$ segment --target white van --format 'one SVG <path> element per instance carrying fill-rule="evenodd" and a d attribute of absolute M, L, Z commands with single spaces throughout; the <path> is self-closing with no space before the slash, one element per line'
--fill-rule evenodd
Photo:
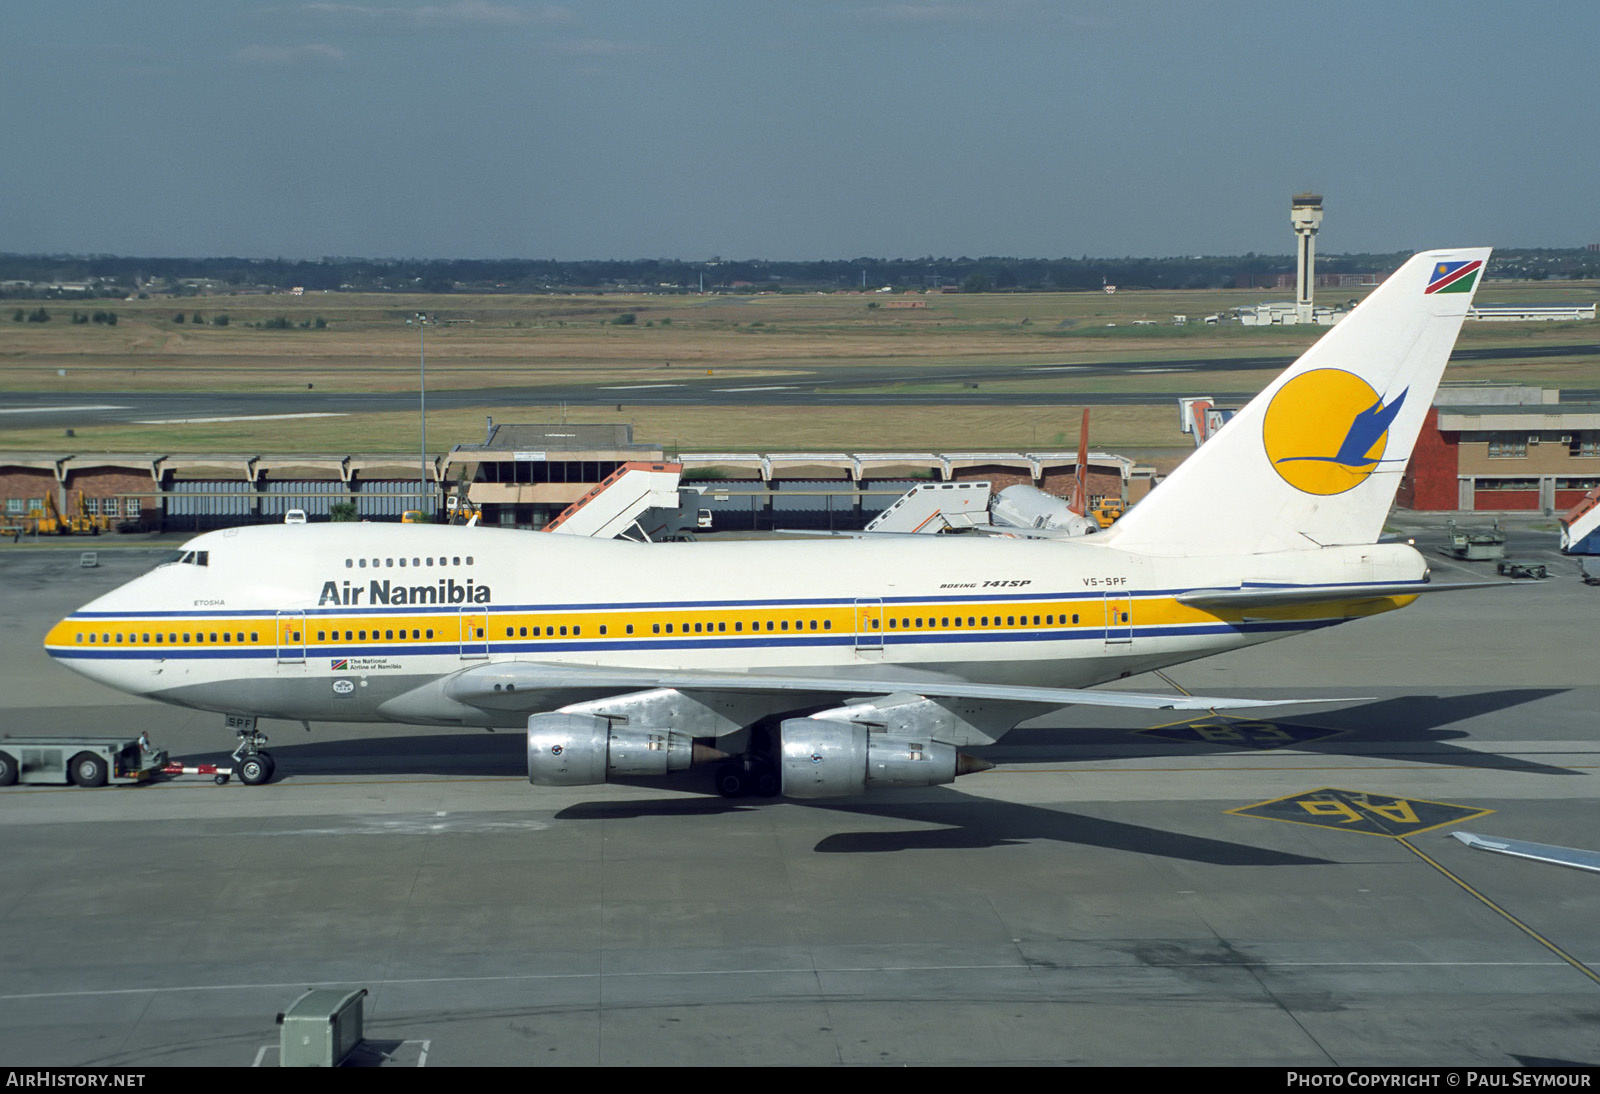
<path fill-rule="evenodd" d="M 300 509 L 290 509 L 285 513 L 284 520 L 284 524 L 307 524 L 307 517 L 305 511 Z"/>

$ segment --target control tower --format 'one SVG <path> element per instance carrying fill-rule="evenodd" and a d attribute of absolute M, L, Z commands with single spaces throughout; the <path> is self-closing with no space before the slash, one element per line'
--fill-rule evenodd
<path fill-rule="evenodd" d="M 1307 324 L 1313 322 L 1313 302 L 1315 247 L 1315 238 L 1323 217 L 1322 195 L 1301 192 L 1292 196 L 1291 223 L 1297 236 L 1298 251 L 1297 274 L 1296 323 Z"/>

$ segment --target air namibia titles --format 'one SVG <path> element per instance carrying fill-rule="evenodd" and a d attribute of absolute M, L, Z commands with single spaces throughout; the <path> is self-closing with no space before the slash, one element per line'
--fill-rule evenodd
<path fill-rule="evenodd" d="M 329 605 L 348 606 L 361 605 L 364 594 L 368 605 L 400 605 L 490 603 L 491 591 L 489 586 L 476 584 L 469 578 L 463 586 L 452 579 L 439 579 L 436 584 L 404 585 L 373 579 L 366 589 L 348 582 L 325 581 L 318 600 L 318 607 Z"/>

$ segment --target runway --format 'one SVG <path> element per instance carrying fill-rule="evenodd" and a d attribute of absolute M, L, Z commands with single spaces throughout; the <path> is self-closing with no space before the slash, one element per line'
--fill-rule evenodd
<path fill-rule="evenodd" d="M 1517 526 L 1508 554 L 1552 565 L 1546 582 L 1425 598 L 1405 611 L 1177 668 L 1169 676 L 1196 693 L 1338 698 L 1272 722 L 1158 718 L 1079 708 L 1030 723 L 985 753 L 999 767 L 943 787 L 823 805 L 712 797 L 707 779 L 547 790 L 526 783 L 521 736 L 399 727 L 267 724 L 280 775 L 266 788 L 185 779 L 140 788 L 0 790 L 7 881 L 0 894 L 0 1059 L 11 1065 L 274 1064 L 277 1014 L 309 985 L 367 987 L 367 1036 L 402 1064 L 1108 1064 L 1439 1065 L 1594 1064 L 1600 933 L 1596 876 L 1472 851 L 1446 835 L 1452 829 L 1597 848 L 1594 623 L 1600 589 L 1582 586 L 1548 530 Z M 0 728 L 5 732 L 139 732 L 184 759 L 220 759 L 232 745 L 215 717 L 128 699 L 52 665 L 38 644 L 49 622 L 152 563 L 149 552 L 101 550 L 98 570 L 79 570 L 77 550 L 0 549 Z M 1450 562 L 1430 550 L 1438 582 L 1490 578 L 1490 566 Z M 1442 521 L 1399 519 L 1424 548 L 1442 538 Z M 1142 676 L 1125 685 L 1155 691 L 1166 683 Z M 1370 835 L 1379 816 L 1399 827 Z"/>
<path fill-rule="evenodd" d="M 1295 359 L 1287 356 L 1241 356 L 992 367 L 924 366 L 905 363 L 819 368 L 805 364 L 759 369 L 742 368 L 738 379 L 708 375 L 691 367 L 658 369 L 659 379 L 619 384 L 604 382 L 429 390 L 429 410 L 568 406 L 764 406 L 802 403 L 807 406 L 1020 405 L 1142 405 L 1171 402 L 1172 394 L 1120 390 L 1130 374 L 1193 374 L 1197 390 L 1225 403 L 1244 402 L 1254 391 L 1214 391 L 1206 382 L 1211 373 L 1248 371 L 1279 372 Z M 206 422 L 415 411 L 415 392 L 344 392 L 304 389 L 305 368 L 262 370 L 261 378 L 283 373 L 283 392 L 7 392 L 0 395 L 0 437 L 6 428 L 78 428 L 107 424 Z M 1544 359 L 1600 353 L 1598 345 L 1554 346 L 1456 350 L 1451 361 Z M 1108 380 L 1106 391 L 985 391 L 985 383 L 1052 380 Z M 1600 398 L 1600 391 L 1565 390 L 1569 402 Z M 916 390 L 932 385 L 951 385 L 946 391 Z M 363 361 L 364 374 L 373 374 L 375 366 Z M 747 375 L 770 370 L 771 376 Z"/>

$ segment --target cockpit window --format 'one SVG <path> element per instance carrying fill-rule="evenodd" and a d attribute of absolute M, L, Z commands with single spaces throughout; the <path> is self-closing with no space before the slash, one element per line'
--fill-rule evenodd
<path fill-rule="evenodd" d="M 209 566 L 209 551 L 192 551 L 178 550 L 158 563 L 158 567 L 174 564 L 183 564 L 203 566 Z"/>

